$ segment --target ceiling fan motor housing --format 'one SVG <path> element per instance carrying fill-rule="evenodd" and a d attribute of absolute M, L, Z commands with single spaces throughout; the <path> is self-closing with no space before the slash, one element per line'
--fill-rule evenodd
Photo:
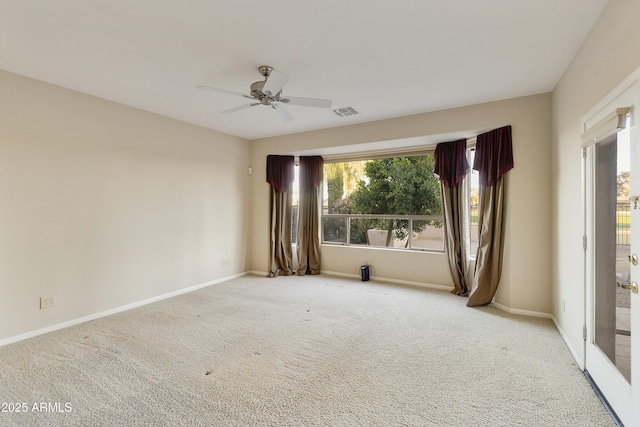
<path fill-rule="evenodd" d="M 262 90 L 266 82 L 267 81 L 259 81 L 254 83 L 250 87 L 250 95 L 264 105 L 269 105 L 274 106 L 273 102 L 280 101 L 281 91 L 274 95 L 269 95 L 265 94 Z M 281 101 L 287 101 L 286 99 Z"/>
<path fill-rule="evenodd" d="M 264 96 L 264 92 L 263 94 L 262 89 L 264 87 L 265 81 L 259 81 L 252 84 L 251 83 L 250 90 L 250 95 L 255 98 L 258 99 L 262 96 Z"/>

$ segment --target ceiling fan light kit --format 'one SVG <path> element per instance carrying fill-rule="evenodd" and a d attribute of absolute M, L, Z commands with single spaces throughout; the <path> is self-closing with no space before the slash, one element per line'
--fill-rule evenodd
<path fill-rule="evenodd" d="M 331 108 L 332 100 L 323 99 L 298 97 L 282 97 L 282 88 L 289 78 L 289 77 L 269 66 L 259 66 L 258 71 L 266 80 L 254 82 L 250 86 L 250 90 L 249 95 L 223 89 L 207 86 L 198 86 L 198 88 L 203 89 L 241 96 L 256 101 L 250 104 L 246 104 L 222 111 L 220 112 L 224 114 L 232 113 L 258 105 L 266 105 L 271 107 L 283 121 L 290 121 L 294 119 L 292 115 L 284 108 L 282 104 L 286 104 L 309 107 L 322 108 Z"/>

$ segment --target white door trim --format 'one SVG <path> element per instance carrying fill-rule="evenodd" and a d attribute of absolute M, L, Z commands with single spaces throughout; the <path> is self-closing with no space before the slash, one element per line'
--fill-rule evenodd
<path fill-rule="evenodd" d="M 584 275 L 584 317 L 586 328 L 586 338 L 584 342 L 585 368 L 589 373 L 622 422 L 627 426 L 640 426 L 640 407 L 637 403 L 640 399 L 640 367 L 637 362 L 640 355 L 640 346 L 632 341 L 632 379 L 631 386 L 609 359 L 593 344 L 594 336 L 594 321 L 595 301 L 594 296 L 595 270 L 595 219 L 594 215 L 595 193 L 595 154 L 596 144 L 583 148 L 583 229 L 587 244 L 583 259 Z M 587 132 L 620 107 L 631 107 L 631 143 L 638 146 L 638 127 L 640 123 L 640 67 L 610 93 L 593 107 L 582 119 L 582 131 Z M 632 320 L 638 318 L 639 306 L 632 295 Z M 631 333 L 637 338 L 640 328 L 634 328 Z M 639 181 L 640 174 L 636 172 L 632 181 Z"/>

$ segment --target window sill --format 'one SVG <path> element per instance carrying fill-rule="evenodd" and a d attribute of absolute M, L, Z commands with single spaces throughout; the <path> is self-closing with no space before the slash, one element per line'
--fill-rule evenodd
<path fill-rule="evenodd" d="M 445 254 L 444 250 L 430 249 L 410 248 L 392 248 L 377 246 L 355 245 L 349 245 L 337 243 L 327 243 L 323 242 L 320 247 L 339 247 L 351 249 L 361 249 L 391 252 L 418 253 L 439 254 L 443 255 Z"/>

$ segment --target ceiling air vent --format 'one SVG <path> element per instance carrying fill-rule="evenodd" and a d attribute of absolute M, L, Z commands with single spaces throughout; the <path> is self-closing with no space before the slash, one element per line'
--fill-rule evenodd
<path fill-rule="evenodd" d="M 337 116 L 344 117 L 356 115 L 359 113 L 352 107 L 343 107 L 345 108 L 334 109 L 333 111 Z"/>

